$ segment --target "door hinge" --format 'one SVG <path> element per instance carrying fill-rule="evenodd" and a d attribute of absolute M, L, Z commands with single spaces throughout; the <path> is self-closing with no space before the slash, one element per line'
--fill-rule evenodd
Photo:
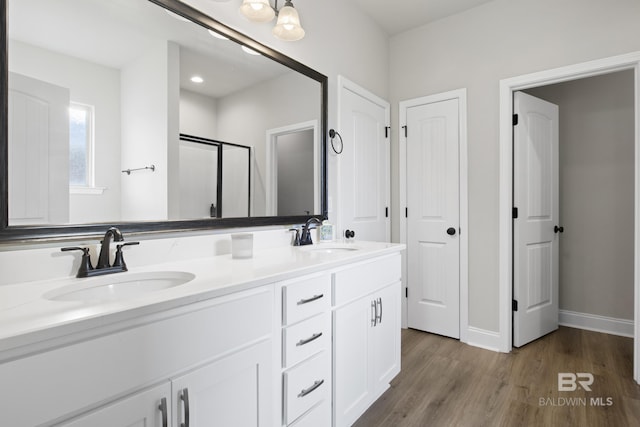
<path fill-rule="evenodd" d="M 389 138 L 390 128 L 390 126 L 386 126 L 385 129 L 385 138 Z"/>
<path fill-rule="evenodd" d="M 512 299 L 512 311 L 518 311 L 518 301 L 514 299 L 513 301 Z"/>
<path fill-rule="evenodd" d="M 408 287 L 405 287 L 405 298 L 408 298 Z"/>
<path fill-rule="evenodd" d="M 387 207 L 385 207 L 385 217 L 387 217 L 388 219 L 389 215 L 389 208 Z"/>
<path fill-rule="evenodd" d="M 403 131 L 404 129 L 404 135 L 406 139 L 407 137 L 407 126 L 405 125 L 403 126 L 402 127 Z"/>
<path fill-rule="evenodd" d="M 513 126 L 519 125 L 518 124 L 518 118 L 519 118 L 518 114 L 513 114 L 513 117 L 512 122 Z"/>
<path fill-rule="evenodd" d="M 512 210 L 512 217 L 513 219 L 517 219 L 518 217 L 518 209 L 517 207 L 513 207 Z"/>

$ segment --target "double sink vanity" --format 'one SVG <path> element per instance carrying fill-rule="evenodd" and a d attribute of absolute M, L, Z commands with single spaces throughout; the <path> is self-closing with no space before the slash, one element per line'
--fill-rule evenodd
<path fill-rule="evenodd" d="M 300 247 L 286 246 L 256 250 L 251 259 L 233 259 L 229 254 L 129 268 L 127 272 L 87 278 L 61 278 L 0 286 L 0 377 L 2 381 L 0 404 L 3 424 L 14 426 L 120 426 L 131 425 L 168 426 L 350 426 L 386 389 L 400 368 L 401 245 L 357 241 L 345 243 L 323 243 Z M 144 243 L 134 250 L 143 250 Z"/>

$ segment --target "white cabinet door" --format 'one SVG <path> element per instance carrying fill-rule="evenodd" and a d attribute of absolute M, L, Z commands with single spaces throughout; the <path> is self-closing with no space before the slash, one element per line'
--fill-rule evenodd
<path fill-rule="evenodd" d="M 372 398 L 371 375 L 369 352 L 372 325 L 375 310 L 372 306 L 373 298 L 365 297 L 340 308 L 334 311 L 333 318 L 334 357 L 333 361 L 334 377 L 334 423 L 335 427 L 350 426 L 370 404 Z"/>
<path fill-rule="evenodd" d="M 390 381 L 400 372 L 400 282 L 395 282 L 373 293 L 367 295 L 334 311 L 333 333 L 334 341 L 334 426 L 350 426 L 373 402 L 378 396 L 388 388 Z"/>
<path fill-rule="evenodd" d="M 171 406 L 170 402 L 171 392 L 169 381 L 161 385 L 138 393 L 66 422 L 56 425 L 67 427 L 159 427 L 168 426 L 171 419 Z"/>
<path fill-rule="evenodd" d="M 268 426 L 271 419 L 271 387 L 272 352 L 271 341 L 267 340 L 232 354 L 183 376 L 177 378 L 172 381 L 172 389 L 174 405 L 173 426 L 179 426 L 183 423 L 192 426 Z"/>
<path fill-rule="evenodd" d="M 400 312 L 400 302 L 401 284 L 398 282 L 386 287 L 374 295 L 374 299 L 378 301 L 378 320 L 376 326 L 372 328 L 373 336 L 371 343 L 372 347 L 370 351 L 371 353 L 373 373 L 374 391 L 376 396 L 380 394 L 388 388 L 390 382 L 400 371 L 400 360 L 401 356 L 400 343 L 401 321 Z"/>

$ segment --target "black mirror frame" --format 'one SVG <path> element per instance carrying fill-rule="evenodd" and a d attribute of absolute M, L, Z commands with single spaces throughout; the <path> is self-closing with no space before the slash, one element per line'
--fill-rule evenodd
<path fill-rule="evenodd" d="M 8 226 L 8 69 L 7 0 L 0 0 L 0 23 L 3 29 L 0 35 L 0 78 L 2 82 L 0 89 L 0 166 L 2 173 L 0 184 L 0 243 L 32 243 L 46 241 L 56 241 L 100 237 L 109 226 L 116 226 L 124 233 L 131 234 L 179 232 L 247 227 L 256 227 L 304 223 L 310 216 L 279 216 L 163 221 L 154 221 L 44 226 Z M 328 80 L 326 76 L 226 26 L 196 9 L 177 0 L 147 0 L 191 20 L 200 25 L 218 32 L 232 40 L 248 47 L 320 83 L 322 104 L 320 129 L 321 141 L 320 171 L 321 175 L 321 214 L 311 215 L 321 219 L 327 219 L 327 169 L 326 134 L 327 118 Z"/>

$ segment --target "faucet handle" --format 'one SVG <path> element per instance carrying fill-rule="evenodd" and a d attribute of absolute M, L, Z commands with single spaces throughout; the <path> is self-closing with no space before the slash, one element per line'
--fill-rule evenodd
<path fill-rule="evenodd" d="M 120 267 L 123 271 L 127 271 L 127 267 L 125 262 L 123 258 L 123 254 L 122 249 L 124 246 L 139 245 L 139 242 L 124 242 L 126 243 L 117 244 L 116 247 L 116 252 L 114 262 L 112 266 L 113 267 Z"/>
<path fill-rule="evenodd" d="M 298 228 L 292 228 L 288 230 L 291 231 L 295 231 L 295 235 L 293 239 L 292 245 L 295 246 L 300 246 L 300 229 Z"/>
<path fill-rule="evenodd" d="M 77 247 L 65 247 L 60 249 L 63 251 L 82 251 L 83 253 L 80 266 L 76 275 L 77 278 L 83 277 L 87 277 L 90 271 L 94 269 L 92 265 L 89 252 L 89 248 Z"/>

